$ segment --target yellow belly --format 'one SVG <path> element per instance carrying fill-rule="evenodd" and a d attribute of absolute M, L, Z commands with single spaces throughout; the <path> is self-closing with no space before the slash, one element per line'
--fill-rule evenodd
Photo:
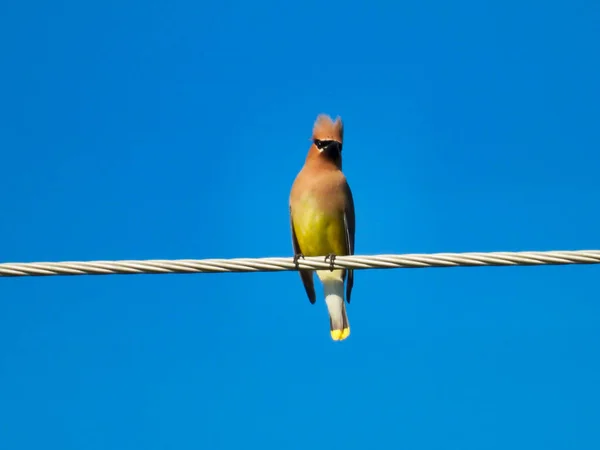
<path fill-rule="evenodd" d="M 301 252 L 306 256 L 322 256 L 332 253 L 339 255 L 347 255 L 346 240 L 346 235 L 343 214 L 341 211 L 327 214 L 310 204 L 305 204 L 296 211 L 292 211 L 293 225 Z"/>

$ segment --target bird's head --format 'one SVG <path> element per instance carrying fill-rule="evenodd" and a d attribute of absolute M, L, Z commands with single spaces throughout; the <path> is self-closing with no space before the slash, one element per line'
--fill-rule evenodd
<path fill-rule="evenodd" d="M 309 157 L 317 158 L 321 160 L 325 160 L 332 163 L 341 170 L 342 158 L 341 154 L 343 141 L 343 122 L 339 116 L 334 122 L 329 115 L 324 114 L 320 114 L 317 118 L 313 127 L 312 142 L 311 148 L 309 152 Z"/>

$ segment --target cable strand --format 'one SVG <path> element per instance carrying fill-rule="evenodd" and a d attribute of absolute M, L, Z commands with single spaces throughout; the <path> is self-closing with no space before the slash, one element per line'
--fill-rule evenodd
<path fill-rule="evenodd" d="M 323 256 L 301 258 L 296 266 L 290 257 L 216 259 L 146 260 L 98 261 L 77 262 L 73 261 L 57 262 L 0 263 L 0 277 L 98 275 L 214 273 L 237 272 L 259 272 L 292 271 L 301 269 L 322 270 L 330 269 L 330 262 Z M 407 254 L 357 255 L 336 257 L 333 269 L 353 269 L 357 270 L 370 269 L 454 267 L 509 266 L 588 264 L 600 264 L 600 250 L 578 250 L 576 251 L 530 251 L 514 252 Z"/>

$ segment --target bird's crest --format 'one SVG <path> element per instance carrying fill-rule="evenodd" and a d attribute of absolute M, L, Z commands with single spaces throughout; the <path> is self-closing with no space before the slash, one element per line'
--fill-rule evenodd
<path fill-rule="evenodd" d="M 343 123 L 339 115 L 334 122 L 328 114 L 319 114 L 314 125 L 312 139 L 327 140 L 334 140 L 343 143 Z"/>

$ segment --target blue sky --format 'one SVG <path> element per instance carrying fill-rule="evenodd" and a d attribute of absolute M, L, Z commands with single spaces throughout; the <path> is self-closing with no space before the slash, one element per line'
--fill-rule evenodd
<path fill-rule="evenodd" d="M 208 2 L 176 1 L 41 2 L 28 0 L 0 4 L 1 61 L 0 82 L 0 208 L 0 258 L 2 262 L 292 256 L 287 205 L 290 185 L 304 162 L 314 118 L 321 111 L 345 119 L 344 170 L 353 189 L 357 215 L 356 251 L 360 254 L 431 252 L 599 249 L 600 80 L 600 5 L 596 2 L 381 2 Z M 358 271 L 349 310 L 353 333 L 344 343 L 331 342 L 321 288 L 316 306 L 309 304 L 297 273 L 169 275 L 0 279 L 0 449 L 214 449 L 247 448 L 332 449 L 399 448 L 422 449 L 596 449 L 600 445 L 599 266 Z"/>

